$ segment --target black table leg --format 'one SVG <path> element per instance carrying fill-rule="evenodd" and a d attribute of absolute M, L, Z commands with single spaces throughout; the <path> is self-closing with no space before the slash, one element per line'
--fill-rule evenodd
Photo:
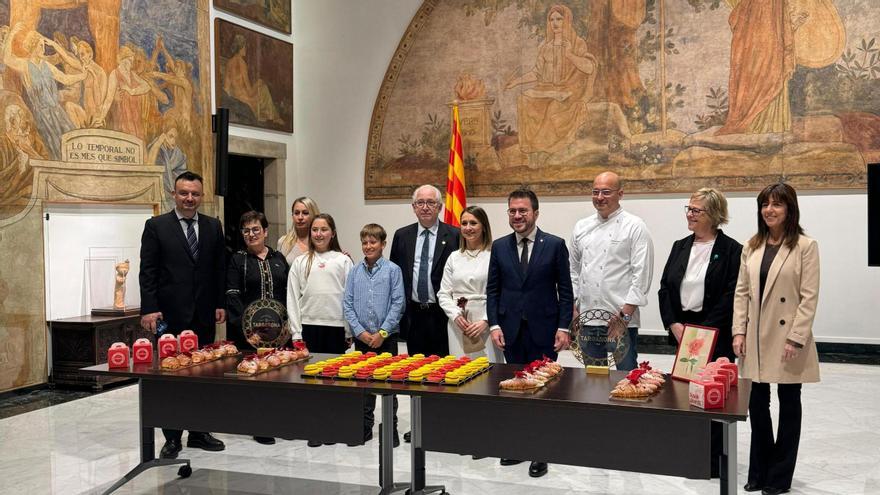
<path fill-rule="evenodd" d="M 408 495 L 421 495 L 431 493 L 435 493 L 446 494 L 445 486 L 425 486 L 425 452 L 422 446 L 421 414 L 421 397 L 415 395 L 410 397 L 411 421 L 411 478 L 410 488 L 407 492 Z"/>
<path fill-rule="evenodd" d="M 144 471 L 151 468 L 160 466 L 182 464 L 178 472 L 179 476 L 186 478 L 190 476 L 192 472 L 189 459 L 156 459 L 155 454 L 155 429 L 151 427 L 143 427 L 143 397 L 141 393 L 141 388 L 139 382 L 139 414 L 140 432 L 141 462 L 101 494 L 108 495 Z"/>
<path fill-rule="evenodd" d="M 735 495 L 737 492 L 737 455 L 736 451 L 737 433 L 737 426 L 735 421 L 729 422 L 723 421 L 719 421 L 723 427 L 723 449 L 719 461 L 719 486 L 721 495 Z"/>
<path fill-rule="evenodd" d="M 393 474 L 393 438 L 395 430 L 394 423 L 394 411 L 393 407 L 395 395 L 390 394 L 386 395 L 381 395 L 382 417 L 382 421 L 380 427 L 380 444 L 379 483 L 381 488 L 380 495 L 387 495 L 392 493 L 404 491 L 409 485 L 405 483 L 394 483 Z"/>

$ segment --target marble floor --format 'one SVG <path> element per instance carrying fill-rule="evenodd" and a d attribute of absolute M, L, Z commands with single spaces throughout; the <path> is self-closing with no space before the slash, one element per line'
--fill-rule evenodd
<path fill-rule="evenodd" d="M 37 495 L 99 493 L 138 463 L 137 414 L 137 387 L 129 386 L 0 420 L 0 493 Z M 374 493 L 378 482 L 377 440 L 352 448 L 341 445 L 307 448 L 305 441 L 281 441 L 271 446 L 259 445 L 247 437 L 220 434 L 228 449 L 216 454 L 184 448 L 183 457 L 191 458 L 194 471 L 189 479 L 178 479 L 176 466 L 149 469 L 116 492 L 122 494 L 180 494 L 310 493 L 347 494 Z M 880 368 L 873 365 L 822 363 L 822 383 L 803 387 L 804 421 L 798 465 L 791 493 L 822 495 L 880 494 Z M 427 452 L 428 484 L 444 484 L 452 494 L 652 494 L 718 494 L 718 482 L 556 465 L 551 465 L 549 475 L 535 480 L 527 475 L 528 464 L 502 468 L 496 459 L 473 460 L 468 456 Z M 749 426 L 741 422 L 738 432 L 738 473 L 742 485 L 747 469 Z M 406 443 L 395 451 L 395 481 L 408 480 L 409 448 Z M 672 355 L 641 355 L 661 369 L 671 369 Z M 402 398 L 400 410 L 401 431 L 408 429 L 408 399 Z M 651 455 L 647 446 L 633 445 L 633 455 Z M 578 363 L 566 352 L 559 359 L 569 367 Z M 157 432 L 157 446 L 162 444 L 161 433 Z"/>

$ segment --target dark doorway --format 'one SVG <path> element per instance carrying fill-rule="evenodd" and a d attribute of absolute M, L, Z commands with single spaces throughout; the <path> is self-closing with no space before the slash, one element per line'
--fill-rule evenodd
<path fill-rule="evenodd" d="M 227 251 L 231 253 L 244 248 L 242 237 L 239 232 L 239 220 L 242 213 L 252 210 L 264 212 L 264 159 L 240 155 L 229 154 L 228 159 L 228 194 L 224 199 L 224 223 Z"/>

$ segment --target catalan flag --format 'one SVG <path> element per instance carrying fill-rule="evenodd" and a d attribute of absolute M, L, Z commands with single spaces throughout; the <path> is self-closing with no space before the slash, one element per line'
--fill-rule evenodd
<path fill-rule="evenodd" d="M 444 222 L 450 225 L 460 227 L 460 215 L 466 207 L 466 193 L 463 158 L 458 106 L 454 105 L 452 110 L 453 114 L 449 158 L 446 192 Z"/>

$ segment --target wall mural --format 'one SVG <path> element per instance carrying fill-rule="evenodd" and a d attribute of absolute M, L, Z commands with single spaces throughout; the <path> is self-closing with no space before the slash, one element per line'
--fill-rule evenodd
<path fill-rule="evenodd" d="M 293 45 L 217 18 L 215 24 L 215 73 L 217 106 L 229 109 L 231 123 L 289 132 L 293 132 L 293 84 L 292 80 L 293 64 Z"/>
<path fill-rule="evenodd" d="M 237 15 L 267 27 L 290 34 L 292 18 L 291 15 L 291 0 L 213 0 L 214 7 Z"/>
<path fill-rule="evenodd" d="M 186 169 L 206 175 L 207 212 L 213 192 L 209 86 L 208 0 L 0 0 L 0 209 L 0 317 L 0 391 L 45 381 L 46 362 L 42 202 L 153 203 L 170 210 L 173 177 Z"/>
<path fill-rule="evenodd" d="M 426 0 L 411 22 L 387 70 L 374 108 L 366 159 L 365 192 L 368 199 L 409 197 L 413 183 L 445 184 L 448 154 L 450 105 L 459 102 L 469 196 L 504 196 L 514 186 L 527 183 L 544 195 L 581 195 L 598 172 L 611 168 L 626 178 L 628 192 L 687 192 L 709 185 L 726 190 L 755 190 L 779 178 L 806 189 L 865 187 L 866 163 L 880 161 L 880 42 L 877 38 L 880 4 L 851 0 L 611 0 L 570 1 L 544 0 Z"/>

